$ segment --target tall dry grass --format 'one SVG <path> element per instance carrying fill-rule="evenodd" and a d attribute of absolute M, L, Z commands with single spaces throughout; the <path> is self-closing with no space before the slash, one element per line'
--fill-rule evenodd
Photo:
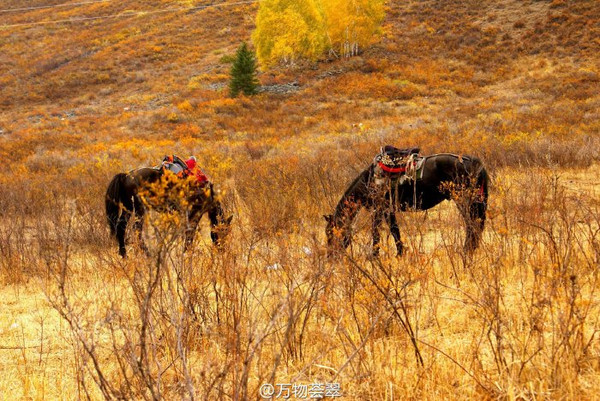
<path fill-rule="evenodd" d="M 368 138 L 339 136 L 334 143 L 316 143 L 297 158 L 278 146 L 240 165 L 214 161 L 215 181 L 222 191 L 227 211 L 235 213 L 234 227 L 225 249 L 218 253 L 209 242 L 207 225 L 203 225 L 192 250 L 184 254 L 181 241 L 185 229 L 173 216 L 151 213 L 145 234 L 151 252 L 147 256 L 132 242 L 130 259 L 120 260 L 115 242 L 109 239 L 102 210 L 103 192 L 113 166 L 38 185 L 11 181 L 1 194 L 4 211 L 0 245 L 4 299 L 31 309 L 31 299 L 37 299 L 37 310 L 16 310 L 6 301 L 0 352 L 8 353 L 2 370 L 10 373 L 0 381 L 0 390 L 7 398 L 172 399 L 258 399 L 262 384 L 339 383 L 346 399 L 498 399 L 592 399 L 598 390 L 598 365 L 600 221 L 598 192 L 589 178 L 598 169 L 567 169 L 553 165 L 530 168 L 495 168 L 487 226 L 480 249 L 471 257 L 463 251 L 464 226 L 454 205 L 448 202 L 428 212 L 399 213 L 401 232 L 408 249 L 405 257 L 395 258 L 393 241 L 386 235 L 380 259 L 370 258 L 370 215 L 361 212 L 356 223 L 357 236 L 346 254 L 335 261 L 325 256 L 322 214 L 330 211 L 348 183 L 368 161 L 374 145 Z M 332 152 L 345 156 L 331 159 Z"/>

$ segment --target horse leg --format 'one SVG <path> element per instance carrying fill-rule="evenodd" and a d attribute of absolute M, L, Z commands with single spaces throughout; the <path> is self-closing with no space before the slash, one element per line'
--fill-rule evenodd
<path fill-rule="evenodd" d="M 397 255 L 400 256 L 403 254 L 403 244 L 401 240 L 399 228 L 397 223 L 396 214 L 392 211 L 388 211 L 386 215 L 389 228 L 392 235 L 394 239 L 397 251 Z"/>
<path fill-rule="evenodd" d="M 134 223 L 134 229 L 137 233 L 138 239 L 138 243 L 140 247 L 141 250 L 147 255 L 149 255 L 149 250 L 145 243 L 144 239 L 143 238 L 143 216 L 136 216 L 136 219 Z"/>
<path fill-rule="evenodd" d="M 147 247 L 143 238 L 143 228 L 144 222 L 145 210 L 141 202 L 138 198 L 134 198 L 134 210 L 135 216 L 134 229 L 137 233 L 138 239 L 138 243 L 143 252 L 148 256 L 149 254 L 149 250 Z"/>
<path fill-rule="evenodd" d="M 475 249 L 478 247 L 481 240 L 485 224 L 487 204 L 486 202 L 475 202 L 471 207 L 470 212 L 471 218 L 474 222 L 474 229 L 475 233 L 473 245 Z"/>
<path fill-rule="evenodd" d="M 123 210 L 121 214 L 118 218 L 115 226 L 116 226 L 115 232 L 116 236 L 119 246 L 119 253 L 121 257 L 125 258 L 126 254 L 125 237 L 127 224 L 129 219 L 131 215 L 131 211 Z"/>
<path fill-rule="evenodd" d="M 192 245 L 197 228 L 202 215 L 202 214 L 195 210 L 192 210 L 188 215 L 188 223 L 185 232 L 185 238 L 184 251 L 187 251 L 190 247 Z"/>
<path fill-rule="evenodd" d="M 378 210 L 374 212 L 372 227 L 372 256 L 375 257 L 379 256 L 380 247 L 379 243 L 381 238 L 379 228 L 383 219 L 382 212 Z"/>
<path fill-rule="evenodd" d="M 484 227 L 486 210 L 487 206 L 485 202 L 473 202 L 468 206 L 468 210 L 464 211 L 463 214 L 466 226 L 465 250 L 470 253 L 474 251 L 479 245 Z"/>
<path fill-rule="evenodd" d="M 485 223 L 488 197 L 488 179 L 487 171 L 481 165 L 479 161 L 477 161 L 478 164 L 474 167 L 479 168 L 476 181 L 471 180 L 471 191 L 465 199 L 466 202 L 458 206 L 465 220 L 466 226 L 466 231 L 465 248 L 467 252 L 472 253 L 478 247 L 481 240 Z"/>
<path fill-rule="evenodd" d="M 227 218 L 224 217 L 224 210 L 218 202 L 208 211 L 211 227 L 211 233 L 210 233 L 213 244 L 217 246 L 218 249 L 222 249 L 223 245 L 223 240 L 222 236 L 227 234 L 223 232 L 231 222 L 231 217 Z"/>

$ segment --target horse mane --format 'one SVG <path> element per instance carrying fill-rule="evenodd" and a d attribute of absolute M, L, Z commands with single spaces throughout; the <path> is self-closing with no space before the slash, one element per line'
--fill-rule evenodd
<path fill-rule="evenodd" d="M 468 161 L 473 163 L 477 165 L 483 165 L 483 164 L 480 159 L 476 156 L 467 155 L 451 153 L 436 153 L 434 154 L 421 156 L 426 159 L 439 156 L 447 156 L 455 158 L 462 161 Z"/>

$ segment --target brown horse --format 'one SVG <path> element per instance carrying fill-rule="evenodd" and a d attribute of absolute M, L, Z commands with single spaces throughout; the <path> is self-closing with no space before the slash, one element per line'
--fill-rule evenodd
<path fill-rule="evenodd" d="M 478 247 L 484 227 L 488 200 L 488 174 L 481 161 L 475 157 L 446 154 L 438 154 L 419 158 L 420 166 L 418 175 L 410 176 L 406 173 L 407 166 L 401 166 L 397 170 L 403 172 L 394 179 L 380 180 L 377 174 L 377 164 L 372 164 L 360 174 L 350 185 L 338 203 L 333 214 L 324 216 L 327 222 L 326 233 L 329 249 L 334 251 L 346 248 L 350 245 L 352 233 L 351 225 L 362 206 L 373 211 L 373 254 L 377 256 L 380 237 L 378 229 L 384 218 L 388 224 L 396 245 L 398 255 L 402 255 L 403 247 L 396 218 L 395 211 L 427 210 L 446 200 L 454 200 L 463 216 L 466 227 L 465 249 L 470 252 Z"/>
<path fill-rule="evenodd" d="M 134 230 L 137 231 L 142 249 L 147 250 L 142 239 L 143 218 L 149 207 L 158 210 L 178 209 L 177 203 L 187 205 L 184 209 L 187 219 L 187 227 L 185 233 L 185 250 L 189 247 L 193 241 L 194 235 L 202 215 L 208 213 L 211 225 L 211 238 L 214 244 L 220 247 L 229 230 L 232 216 L 226 217 L 221 204 L 215 196 L 212 183 L 201 185 L 187 185 L 177 186 L 177 193 L 165 178 L 166 172 L 161 168 L 140 168 L 127 173 L 120 173 L 114 176 L 107 189 L 105 202 L 107 219 L 110 228 L 111 236 L 116 236 L 119 246 L 119 255 L 126 257 L 125 238 L 126 228 L 131 217 L 135 217 Z M 162 184 L 167 192 L 172 192 L 163 197 L 153 195 L 154 187 Z M 182 188 L 184 188 L 184 202 L 172 202 Z"/>

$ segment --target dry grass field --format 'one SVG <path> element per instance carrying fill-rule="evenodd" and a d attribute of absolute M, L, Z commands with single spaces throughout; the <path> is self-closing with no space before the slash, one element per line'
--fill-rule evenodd
<path fill-rule="evenodd" d="M 241 42 L 250 40 L 258 4 L 227 1 L 216 5 L 198 1 L 135 1 L 77 2 L 68 8 L 46 0 L 6 0 L 0 9 L 0 279 L 0 400 L 101 399 L 260 399 L 263 384 L 278 390 L 304 386 L 326 385 L 331 399 L 337 398 L 335 384 L 345 400 L 456 399 L 540 400 L 544 399 L 593 400 L 600 394 L 600 186 L 600 4 L 595 0 L 437 0 L 388 2 L 381 37 L 374 45 L 349 59 L 325 59 L 272 68 L 258 73 L 264 91 L 253 97 L 229 98 L 227 90 L 231 57 Z M 392 238 L 385 232 L 381 257 L 371 259 L 370 214 L 358 215 L 355 241 L 342 258 L 327 259 L 323 215 L 331 212 L 350 181 L 370 163 L 380 146 L 390 143 L 401 147 L 420 146 L 426 155 L 438 152 L 478 155 L 492 176 L 488 217 L 480 248 L 471 256 L 463 251 L 464 227 L 456 207 L 448 201 L 429 211 L 397 214 L 407 254 L 396 258 Z M 105 189 L 115 173 L 157 164 L 165 154 L 195 155 L 215 183 L 228 214 L 233 214 L 232 231 L 222 251 L 213 249 L 205 220 L 191 250 L 183 253 L 183 228 L 175 214 L 150 214 L 145 233 L 149 255 L 131 243 L 127 260 L 118 256 L 116 242 L 109 237 L 104 210 Z M 298 392 L 288 399 L 310 398 Z M 75 22 L 45 23 L 72 18 Z"/>

